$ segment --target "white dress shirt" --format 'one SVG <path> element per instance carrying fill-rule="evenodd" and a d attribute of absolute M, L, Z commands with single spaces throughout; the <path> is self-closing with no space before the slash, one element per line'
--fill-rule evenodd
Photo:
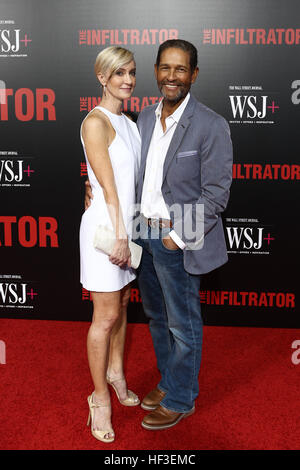
<path fill-rule="evenodd" d="M 166 130 L 164 133 L 161 121 L 161 116 L 163 99 L 159 104 L 155 112 L 156 116 L 156 121 L 149 148 L 147 157 L 144 181 L 141 202 L 141 213 L 147 218 L 152 218 L 157 219 L 161 218 L 170 220 L 170 216 L 163 197 L 161 189 L 163 180 L 163 170 L 165 158 L 172 138 L 178 123 L 190 98 L 190 93 L 188 93 L 184 100 L 172 115 L 168 116 L 165 120 Z M 170 230 L 170 235 L 174 242 L 182 249 L 186 246 L 174 230 Z"/>

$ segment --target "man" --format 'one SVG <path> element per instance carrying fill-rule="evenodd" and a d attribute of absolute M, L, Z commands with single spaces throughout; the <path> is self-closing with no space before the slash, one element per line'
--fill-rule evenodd
<path fill-rule="evenodd" d="M 144 310 L 148 318 L 158 365 L 161 375 L 161 382 L 144 398 L 141 407 L 151 411 L 142 422 L 144 429 L 155 430 L 169 428 L 194 412 L 194 401 L 198 394 L 198 374 L 201 360 L 202 324 L 199 293 L 200 285 L 200 275 L 219 267 L 227 261 L 227 252 L 221 218 L 221 213 L 227 205 L 232 176 L 232 148 L 228 123 L 223 118 L 197 101 L 189 92 L 198 75 L 196 48 L 185 40 L 168 40 L 160 46 L 155 67 L 155 74 L 158 86 L 163 96 L 162 103 L 144 109 L 140 114 L 137 122 L 142 141 L 142 151 L 137 193 L 137 203 L 141 203 L 141 244 L 144 249 L 138 279 Z M 197 222 L 197 208 L 204 207 L 204 226 L 196 227 L 196 236 L 189 239 L 186 235 L 186 224 Z M 181 215 L 168 211 L 174 204 L 182 208 Z M 184 213 L 185 203 L 189 208 Z"/>
<path fill-rule="evenodd" d="M 232 148 L 228 123 L 222 117 L 196 100 L 190 93 L 190 88 L 197 78 L 198 73 L 196 48 L 189 42 L 182 40 L 168 40 L 159 47 L 155 68 L 156 81 L 164 99 L 159 104 L 147 107 L 140 113 L 137 123 L 142 138 L 142 151 L 137 190 L 137 203 L 140 203 L 140 237 L 137 241 L 144 249 L 138 276 L 144 311 L 149 320 L 149 324 L 161 379 L 159 383 L 143 400 L 141 407 L 151 412 L 143 418 L 142 426 L 149 430 L 165 429 L 173 426 L 194 412 L 194 402 L 198 394 L 198 377 L 201 359 L 202 337 L 202 323 L 199 292 L 201 275 L 223 265 L 228 259 L 221 217 L 221 213 L 226 208 L 232 176 Z"/>

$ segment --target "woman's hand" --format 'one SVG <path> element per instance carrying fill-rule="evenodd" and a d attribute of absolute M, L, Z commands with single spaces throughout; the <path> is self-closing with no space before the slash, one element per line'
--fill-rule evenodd
<path fill-rule="evenodd" d="M 89 209 L 88 208 L 91 204 L 91 199 L 93 199 L 93 196 L 90 183 L 88 179 L 85 182 L 85 196 L 84 200 L 85 204 L 85 210 Z"/>
<path fill-rule="evenodd" d="M 114 245 L 114 247 L 109 259 L 112 263 L 118 265 L 119 267 L 123 267 L 127 265 L 131 268 L 131 256 L 128 244 L 128 240 L 127 238 L 125 239 L 117 239 Z"/>

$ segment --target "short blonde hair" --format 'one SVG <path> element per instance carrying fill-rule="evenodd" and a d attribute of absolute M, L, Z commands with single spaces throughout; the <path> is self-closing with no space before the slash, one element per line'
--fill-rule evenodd
<path fill-rule="evenodd" d="M 116 46 L 110 46 L 101 51 L 97 56 L 95 62 L 94 69 L 96 76 L 100 73 L 104 75 L 108 73 L 109 74 L 108 79 L 112 76 L 114 72 L 126 64 L 135 59 L 132 52 L 124 48 Z"/>

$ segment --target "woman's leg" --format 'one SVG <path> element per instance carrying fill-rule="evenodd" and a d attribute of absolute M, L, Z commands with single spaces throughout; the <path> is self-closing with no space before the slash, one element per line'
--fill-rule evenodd
<path fill-rule="evenodd" d="M 110 340 L 112 331 L 119 316 L 121 291 L 103 293 L 92 292 L 93 306 L 93 317 L 87 338 L 87 349 L 89 365 L 95 390 L 94 397 L 94 402 L 100 404 L 109 406 L 105 407 L 95 408 L 93 427 L 100 430 L 111 429 L 111 418 L 110 397 L 107 385 L 106 374 L 108 361 Z"/>
<path fill-rule="evenodd" d="M 116 379 L 124 378 L 124 350 L 126 337 L 127 317 L 127 308 L 130 297 L 131 286 L 129 284 L 122 289 L 120 293 L 119 317 L 113 328 L 111 336 L 109 358 L 107 374 L 111 380 Z M 121 400 L 125 400 L 128 396 L 127 391 L 126 379 L 122 380 L 119 380 L 114 384 L 118 390 L 119 396 Z"/>

